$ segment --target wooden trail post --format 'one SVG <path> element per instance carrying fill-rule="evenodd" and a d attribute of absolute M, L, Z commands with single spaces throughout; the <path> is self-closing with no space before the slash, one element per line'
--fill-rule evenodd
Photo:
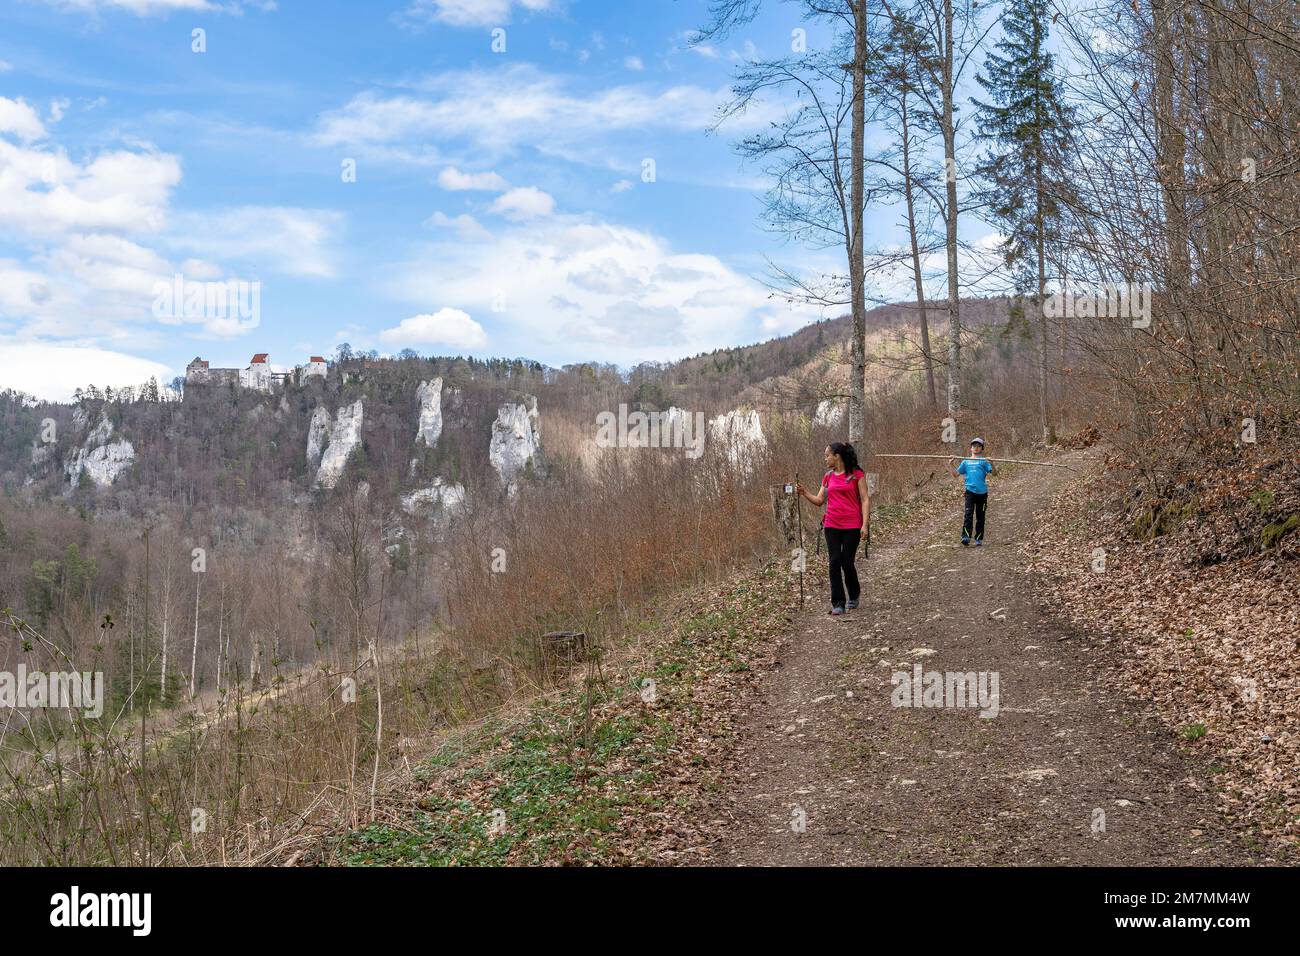
<path fill-rule="evenodd" d="M 794 552 L 800 560 L 801 606 L 803 602 L 803 572 L 806 559 L 803 549 L 803 540 L 802 517 L 797 493 L 793 491 L 793 486 L 785 482 L 769 487 L 773 513 L 782 546 L 788 550 L 798 548 Z M 786 488 L 791 488 L 790 494 L 786 492 Z M 795 502 L 790 500 L 795 496 Z"/>

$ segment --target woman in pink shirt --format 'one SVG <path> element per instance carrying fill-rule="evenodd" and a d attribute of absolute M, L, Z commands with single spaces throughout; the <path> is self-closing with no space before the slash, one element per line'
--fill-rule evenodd
<path fill-rule="evenodd" d="M 822 480 L 822 485 L 817 496 L 810 495 L 801 484 L 796 486 L 798 493 L 818 508 L 825 502 L 826 511 L 823 521 L 829 559 L 832 609 L 830 614 L 838 616 L 859 606 L 860 586 L 854 563 L 856 550 L 861 539 L 870 510 L 869 494 L 852 444 L 835 442 L 825 449 L 825 460 L 828 470 Z"/>

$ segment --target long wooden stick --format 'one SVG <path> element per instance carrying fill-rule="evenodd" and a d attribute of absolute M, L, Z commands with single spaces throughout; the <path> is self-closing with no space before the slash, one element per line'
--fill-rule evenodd
<path fill-rule="evenodd" d="M 951 458 L 963 460 L 981 460 L 979 459 L 967 459 L 962 456 L 955 456 L 920 454 L 874 453 L 874 457 L 939 459 L 946 460 Z M 1070 469 L 1074 466 L 1064 464 L 1012 459 L 982 457 L 982 460 L 994 462 L 1049 466 Z"/>
<path fill-rule="evenodd" d="M 804 570 L 806 562 L 806 553 L 804 549 L 804 538 L 801 511 L 802 496 L 796 492 L 797 521 L 799 529 L 800 583 L 800 609 L 804 607 L 805 600 L 804 587 Z M 795 474 L 797 487 L 799 481 L 798 472 L 796 468 Z"/>

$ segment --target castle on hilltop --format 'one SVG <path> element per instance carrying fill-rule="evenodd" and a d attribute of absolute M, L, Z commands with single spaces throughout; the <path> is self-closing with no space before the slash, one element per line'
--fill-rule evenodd
<path fill-rule="evenodd" d="M 311 356 L 307 364 L 296 366 L 292 372 L 275 372 L 269 362 L 269 353 L 257 353 L 252 358 L 247 368 L 211 368 L 209 362 L 197 356 L 186 366 L 185 385 L 231 385 L 257 391 L 270 392 L 293 377 L 300 381 L 313 376 L 325 377 L 328 371 L 326 360 L 319 356 Z"/>

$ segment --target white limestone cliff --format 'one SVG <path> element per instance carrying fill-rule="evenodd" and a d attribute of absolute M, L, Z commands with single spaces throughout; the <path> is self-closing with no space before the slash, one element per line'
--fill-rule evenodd
<path fill-rule="evenodd" d="M 318 466 L 330 433 L 331 420 L 327 409 L 323 406 L 317 406 L 313 412 L 309 425 L 307 438 L 306 457 L 309 467 L 314 467 Z"/>
<path fill-rule="evenodd" d="M 416 490 L 402 497 L 402 510 L 408 514 L 414 515 L 427 514 L 437 509 L 445 516 L 450 516 L 463 508 L 465 499 L 465 489 L 461 484 L 449 482 L 437 476 L 430 487 Z"/>
<path fill-rule="evenodd" d="M 109 487 L 134 464 L 136 456 L 133 445 L 127 440 L 112 441 L 113 427 L 106 415 L 90 432 L 72 460 L 66 465 L 66 472 L 70 485 L 74 488 L 80 484 L 83 474 L 87 475 L 95 486 L 101 488 Z"/>
<path fill-rule="evenodd" d="M 819 401 L 814 414 L 814 421 L 816 425 L 833 427 L 842 423 L 844 419 L 845 408 L 842 400 L 828 399 Z"/>
<path fill-rule="evenodd" d="M 419 420 L 416 437 L 416 443 L 422 441 L 428 449 L 435 447 L 443 429 L 442 406 L 442 378 L 438 377 L 430 381 L 422 383 L 417 390 L 417 398 L 419 402 Z"/>
<path fill-rule="evenodd" d="M 531 467 L 535 474 L 541 471 L 541 445 L 537 399 L 527 395 L 525 403 L 507 403 L 499 407 L 497 417 L 493 424 L 489 452 L 490 461 L 511 497 L 518 491 L 517 478 Z"/>
<path fill-rule="evenodd" d="M 337 484 L 352 453 L 361 443 L 364 410 L 363 400 L 358 399 L 354 404 L 340 406 L 332 424 L 328 424 L 328 442 L 321 457 L 315 481 L 316 486 L 331 489 Z M 309 453 L 311 437 L 309 433 Z"/>
<path fill-rule="evenodd" d="M 747 468 L 754 466 L 767 450 L 767 441 L 763 433 L 758 410 L 735 409 L 711 419 L 708 424 L 708 437 L 710 442 L 720 447 L 729 462 L 734 466 Z"/>

